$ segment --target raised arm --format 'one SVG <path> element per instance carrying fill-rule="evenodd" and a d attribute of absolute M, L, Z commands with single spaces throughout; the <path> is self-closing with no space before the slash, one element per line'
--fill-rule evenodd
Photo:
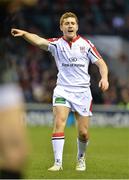
<path fill-rule="evenodd" d="M 99 87 L 103 90 L 101 91 L 106 91 L 107 90 L 109 86 L 108 77 L 108 69 L 106 64 L 103 59 L 101 59 L 97 61 L 94 63 L 98 66 L 101 77 L 100 81 L 99 82 Z"/>
<path fill-rule="evenodd" d="M 40 48 L 47 51 L 48 47 L 49 41 L 45 39 L 40 37 L 41 36 L 35 35 L 37 34 L 30 33 L 26 31 L 18 29 L 13 29 L 15 28 L 11 29 L 11 34 L 15 37 L 20 37 L 21 36 L 22 37 L 27 41 L 32 44 L 39 47 Z"/>

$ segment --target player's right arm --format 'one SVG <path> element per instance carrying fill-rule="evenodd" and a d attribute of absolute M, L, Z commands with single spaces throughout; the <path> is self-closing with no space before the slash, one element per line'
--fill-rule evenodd
<path fill-rule="evenodd" d="M 17 29 L 12 28 L 11 30 L 11 34 L 15 37 L 22 37 L 27 41 L 33 45 L 37 46 L 42 49 L 47 51 L 48 49 L 48 44 L 50 43 L 47 39 L 41 38 L 41 37 L 37 35 L 23 30 Z"/>

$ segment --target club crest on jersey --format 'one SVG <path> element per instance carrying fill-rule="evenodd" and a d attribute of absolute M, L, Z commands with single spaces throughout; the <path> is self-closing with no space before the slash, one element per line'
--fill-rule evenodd
<path fill-rule="evenodd" d="M 80 46 L 80 51 L 83 55 L 85 52 L 85 46 Z"/>

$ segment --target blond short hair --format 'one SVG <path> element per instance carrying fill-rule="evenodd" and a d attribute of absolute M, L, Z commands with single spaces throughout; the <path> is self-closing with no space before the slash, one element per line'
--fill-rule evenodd
<path fill-rule="evenodd" d="M 78 25 L 78 19 L 75 13 L 69 12 L 67 12 L 63 14 L 60 19 L 60 25 L 62 25 L 64 20 L 65 19 L 70 17 L 75 18 L 75 19 Z"/>

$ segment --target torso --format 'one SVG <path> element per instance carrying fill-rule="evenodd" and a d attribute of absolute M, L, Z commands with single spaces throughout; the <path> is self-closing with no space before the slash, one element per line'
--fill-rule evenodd
<path fill-rule="evenodd" d="M 79 92 L 80 91 L 85 91 L 85 87 L 86 88 L 90 86 L 90 77 L 88 73 L 88 69 L 90 61 L 89 57 L 88 56 L 88 52 L 91 47 L 88 41 L 87 41 L 79 36 L 70 44 L 63 38 L 56 39 L 54 42 L 52 42 L 48 50 L 50 51 L 55 58 L 55 59 L 57 66 L 59 73 L 58 71 L 57 85 L 60 86 L 64 86 L 64 87 L 66 90 Z M 96 58 L 93 60 L 96 61 Z"/>

